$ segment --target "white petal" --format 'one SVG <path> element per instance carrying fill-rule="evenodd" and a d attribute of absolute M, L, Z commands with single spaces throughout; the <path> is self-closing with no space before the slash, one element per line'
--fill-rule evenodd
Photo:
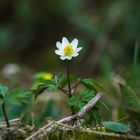
<path fill-rule="evenodd" d="M 62 40 L 62 45 L 65 46 L 69 44 L 69 42 L 67 38 L 65 37 L 63 37 Z"/>
<path fill-rule="evenodd" d="M 60 58 L 61 60 L 65 60 L 67 58 L 65 56 L 61 56 Z"/>
<path fill-rule="evenodd" d="M 63 53 L 59 50 L 55 50 L 55 53 L 58 55 L 63 55 Z"/>
<path fill-rule="evenodd" d="M 75 48 L 77 48 L 78 42 L 77 38 L 76 40 L 75 38 L 71 43 L 71 45 Z"/>
<path fill-rule="evenodd" d="M 62 44 L 60 42 L 56 42 L 56 47 L 60 50 L 62 48 Z"/>
<path fill-rule="evenodd" d="M 72 59 L 72 55 L 71 57 L 66 57 L 66 59 L 71 60 Z"/>
<path fill-rule="evenodd" d="M 80 54 L 76 52 L 71 56 L 76 57 Z"/>
<path fill-rule="evenodd" d="M 80 48 L 76 48 L 75 51 L 76 52 L 77 52 L 81 51 L 82 47 L 78 47 Z"/>

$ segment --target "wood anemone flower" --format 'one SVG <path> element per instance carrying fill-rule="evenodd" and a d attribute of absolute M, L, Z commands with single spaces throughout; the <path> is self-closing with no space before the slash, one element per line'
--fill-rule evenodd
<path fill-rule="evenodd" d="M 74 40 L 70 43 L 66 37 L 63 37 L 62 39 L 62 43 L 58 42 L 56 42 L 57 51 L 56 49 L 55 52 L 55 53 L 60 56 L 61 61 L 62 60 L 67 60 L 65 59 L 70 60 L 71 60 L 73 56 L 74 57 L 77 57 L 79 55 L 79 51 L 83 48 L 81 47 L 77 47 L 78 45 L 78 40 L 76 39 L 72 39 Z"/>

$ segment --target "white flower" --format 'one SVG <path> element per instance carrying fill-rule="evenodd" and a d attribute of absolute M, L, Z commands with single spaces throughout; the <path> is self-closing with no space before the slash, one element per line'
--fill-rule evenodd
<path fill-rule="evenodd" d="M 78 41 L 79 40 L 75 39 L 70 43 L 66 37 L 63 37 L 62 39 L 62 43 L 58 42 L 56 42 L 56 46 L 58 50 L 55 50 L 55 53 L 58 55 L 60 55 L 60 59 L 63 60 L 67 59 L 70 60 L 73 58 L 71 57 L 77 57 L 79 55 L 79 51 L 83 48 L 81 47 L 77 47 L 78 45 Z"/>

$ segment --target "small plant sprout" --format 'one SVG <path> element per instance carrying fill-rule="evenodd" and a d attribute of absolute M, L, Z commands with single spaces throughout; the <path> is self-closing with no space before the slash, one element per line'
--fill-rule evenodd
<path fill-rule="evenodd" d="M 78 47 L 78 41 L 79 40 L 75 39 L 71 42 L 70 43 L 66 37 L 63 37 L 62 39 L 62 43 L 58 42 L 56 42 L 57 51 L 56 49 L 55 52 L 55 53 L 60 56 L 60 59 L 65 62 L 66 62 L 66 74 L 54 75 L 51 80 L 47 78 L 51 76 L 45 75 L 43 75 L 39 73 L 35 75 L 33 83 L 33 92 L 35 95 L 35 99 L 42 93 L 47 89 L 47 91 L 53 91 L 60 90 L 60 91 L 68 96 L 68 98 L 66 101 L 66 102 L 71 108 L 71 112 L 73 115 L 80 110 L 87 104 L 88 104 L 90 100 L 96 96 L 98 92 L 103 91 L 105 90 L 94 80 L 92 79 L 83 79 L 81 78 L 70 74 L 69 69 L 69 64 L 73 57 L 77 57 L 82 47 Z M 90 123 L 91 121 L 95 120 L 95 123 L 100 121 L 100 113 L 99 115 L 100 107 L 100 102 L 98 102 L 94 107 L 94 109 L 92 108 L 89 110 L 85 119 L 85 123 L 86 122 Z M 77 90 L 80 85 L 81 85 L 82 89 L 81 90 Z"/>
<path fill-rule="evenodd" d="M 13 89 L 13 90 L 9 92 L 9 90 L 7 86 L 0 84 L 0 105 L 2 109 L 3 114 L 8 128 L 9 126 L 10 128 L 9 118 L 8 120 L 7 110 L 6 112 L 7 108 L 6 108 L 7 106 L 5 105 L 9 104 L 16 105 L 20 105 L 22 103 L 27 103 L 28 101 L 29 96 L 31 92 L 29 91 L 31 90 L 27 90 L 20 88 Z"/>

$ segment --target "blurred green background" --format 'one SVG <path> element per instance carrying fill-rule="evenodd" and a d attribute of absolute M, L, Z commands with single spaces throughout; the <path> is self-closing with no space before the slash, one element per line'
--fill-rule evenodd
<path fill-rule="evenodd" d="M 79 41 L 79 46 L 84 47 L 80 55 L 71 62 L 71 71 L 72 73 L 82 77 L 91 77 L 99 80 L 110 92 L 110 98 L 106 97 L 111 107 L 114 108 L 118 108 L 118 103 L 117 101 L 120 96 L 115 84 L 112 81 L 124 78 L 129 85 L 133 87 L 137 94 L 140 89 L 140 70 L 139 57 L 140 53 L 139 49 L 140 35 L 140 0 L 119 0 L 115 1 L 109 0 L 1 0 L 0 3 L 0 69 L 1 73 L 0 82 L 11 83 L 8 85 L 21 85 L 29 87 L 31 83 L 32 74 L 39 71 L 44 71 L 56 73 L 60 73 L 65 71 L 65 65 L 54 52 L 56 48 L 56 41 L 61 41 L 62 37 L 65 36 L 70 40 L 77 38 Z M 19 72 L 21 74 L 16 77 L 10 79 L 7 72 L 7 69 L 14 69 L 13 71 Z M 111 114 L 116 113 L 114 109 Z M 113 98 L 115 102 L 111 102 Z"/>

